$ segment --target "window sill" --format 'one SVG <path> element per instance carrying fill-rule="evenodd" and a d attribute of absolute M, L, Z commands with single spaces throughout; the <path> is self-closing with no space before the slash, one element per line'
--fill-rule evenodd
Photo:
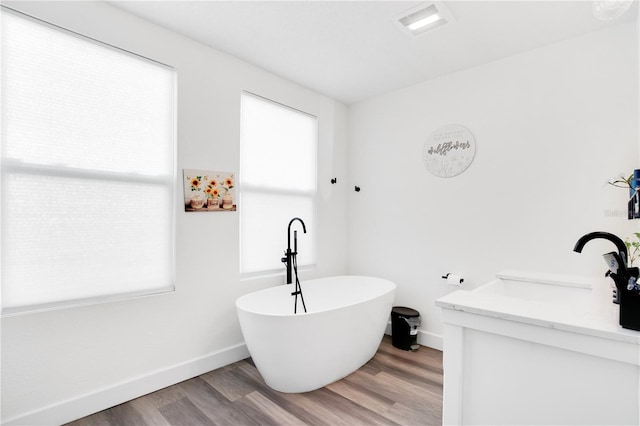
<path fill-rule="evenodd" d="M 281 277 L 285 278 L 286 271 L 283 269 L 274 270 L 260 271 L 248 273 L 240 273 L 240 281 L 245 282 L 257 280 L 268 279 L 273 279 Z M 316 270 L 316 264 L 311 264 L 309 265 L 302 265 L 298 267 L 298 271 L 312 271 Z"/>
<path fill-rule="evenodd" d="M 34 305 L 2 309 L 0 316 L 2 318 L 42 313 L 46 312 L 72 309 L 115 302 L 119 302 L 142 298 L 171 294 L 175 293 L 175 284 L 165 288 L 159 288 L 154 290 L 134 293 L 119 294 L 110 296 L 103 296 L 92 298 L 64 301 L 38 305 Z"/>

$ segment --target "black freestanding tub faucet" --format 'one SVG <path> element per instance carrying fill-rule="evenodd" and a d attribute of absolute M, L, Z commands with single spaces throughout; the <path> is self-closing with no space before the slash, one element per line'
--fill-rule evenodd
<path fill-rule="evenodd" d="M 292 252 L 291 247 L 291 227 L 294 222 L 298 221 L 301 223 L 304 233 L 306 233 L 306 227 L 302 219 L 295 217 L 289 222 L 287 233 L 288 245 L 285 255 L 281 260 L 286 266 L 286 284 L 290 284 L 293 282 L 292 275 L 292 270 L 295 274 L 295 291 L 290 294 L 295 297 L 294 304 L 294 314 L 298 313 L 297 312 L 298 297 L 299 295 L 305 312 L 306 314 L 307 310 L 302 292 L 302 290 L 298 276 L 297 267 L 297 231 L 294 230 L 294 248 Z"/>

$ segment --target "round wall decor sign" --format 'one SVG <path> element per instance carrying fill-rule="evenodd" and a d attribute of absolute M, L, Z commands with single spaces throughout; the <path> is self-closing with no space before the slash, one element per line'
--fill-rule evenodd
<path fill-rule="evenodd" d="M 434 175 L 441 177 L 452 177 L 458 175 L 468 168 L 474 159 L 476 146 L 474 137 L 469 130 L 460 125 L 455 124 L 451 124 L 442 127 L 431 133 L 424 144 L 422 157 L 425 168 Z"/>

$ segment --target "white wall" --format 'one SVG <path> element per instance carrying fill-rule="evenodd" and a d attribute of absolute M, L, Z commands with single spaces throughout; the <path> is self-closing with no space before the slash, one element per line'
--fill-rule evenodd
<path fill-rule="evenodd" d="M 2 318 L 2 421 L 33 424 L 65 422 L 242 358 L 247 356 L 235 311 L 235 299 L 243 294 L 284 282 L 283 276 L 245 281 L 239 278 L 238 213 L 184 213 L 181 184 L 177 183 L 179 190 L 176 196 L 177 228 L 177 280 L 175 293 L 55 311 Z M 51 3 L 47 2 L 3 2 L 8 6 L 64 27 L 174 66 L 178 77 L 178 179 L 185 168 L 239 171 L 239 101 L 242 88 L 319 116 L 319 201 L 317 269 L 302 273 L 308 278 L 346 273 L 346 106 L 226 55 L 134 17 L 104 3 L 92 2 Z M 330 185 L 330 177 L 338 176 L 338 184 Z M 283 253 L 264 253 L 280 257 Z"/>
<path fill-rule="evenodd" d="M 510 268 L 592 274 L 605 272 L 600 256 L 611 245 L 593 243 L 580 256 L 571 251 L 577 237 L 596 228 L 626 235 L 639 225 L 625 221 L 625 193 L 603 183 L 617 173 L 638 168 L 638 100 L 637 39 L 630 23 L 440 78 L 360 103 L 349 108 L 278 77 L 120 11 L 102 2 L 3 2 L 9 6 L 76 31 L 175 66 L 178 73 L 178 173 L 182 168 L 238 170 L 239 96 L 243 88 L 319 116 L 320 130 L 320 186 L 318 267 L 308 277 L 335 275 L 348 271 L 390 278 L 399 285 L 396 303 L 417 308 L 424 317 L 422 342 L 439 345 L 440 316 L 432 301 L 451 290 L 442 284 L 440 276 L 448 271 L 465 274 L 467 289 L 488 281 L 499 269 Z M 2 422 L 62 423 L 245 356 L 233 301 L 242 294 L 283 282 L 281 277 L 240 282 L 238 271 L 238 213 L 187 214 L 182 211 L 182 193 L 176 195 L 177 229 L 177 289 L 175 293 L 63 310 L 2 318 Z M 475 161 L 463 175 L 448 179 L 434 177 L 424 169 L 419 156 L 428 133 L 449 122 L 465 125 L 474 133 L 478 147 Z M 330 186 L 329 179 L 336 176 L 339 184 Z M 353 185 L 360 185 L 363 191 L 354 193 Z"/>
<path fill-rule="evenodd" d="M 591 242 L 580 255 L 571 251 L 577 239 L 588 231 L 605 230 L 624 237 L 639 229 L 640 221 L 626 220 L 626 190 L 611 187 L 605 183 L 620 172 L 628 174 L 639 167 L 638 80 L 636 23 L 624 24 L 449 75 L 349 106 L 349 181 L 362 189 L 349 195 L 349 273 L 378 275 L 398 283 L 396 303 L 420 310 L 423 320 L 419 342 L 437 347 L 441 345 L 441 318 L 433 300 L 451 291 L 440 277 L 447 272 L 463 274 L 467 290 L 489 281 L 496 272 L 507 268 L 600 276 L 607 269 L 600 255 L 615 248 L 609 243 Z M 421 149 L 429 133 L 451 122 L 469 128 L 477 143 L 476 159 L 463 174 L 450 178 L 432 176 L 421 163 Z"/>

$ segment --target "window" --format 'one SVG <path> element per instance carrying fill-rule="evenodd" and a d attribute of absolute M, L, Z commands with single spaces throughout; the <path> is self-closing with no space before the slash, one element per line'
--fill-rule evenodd
<path fill-rule="evenodd" d="M 287 227 L 292 217 L 300 217 L 306 224 L 307 234 L 303 234 L 298 223 L 292 229 L 291 244 L 293 250 L 293 229 L 298 229 L 298 265 L 315 264 L 315 229 L 316 209 L 315 205 L 316 195 L 317 117 L 243 91 L 241 102 L 240 190 L 240 227 L 241 273 L 246 274 L 273 272 L 283 269 L 282 258 L 287 247 Z"/>
<path fill-rule="evenodd" d="M 2 310 L 3 314 L 165 291 L 173 288 L 174 158 L 175 145 L 174 112 L 174 71 L 166 66 L 2 8 L 1 154 Z"/>

